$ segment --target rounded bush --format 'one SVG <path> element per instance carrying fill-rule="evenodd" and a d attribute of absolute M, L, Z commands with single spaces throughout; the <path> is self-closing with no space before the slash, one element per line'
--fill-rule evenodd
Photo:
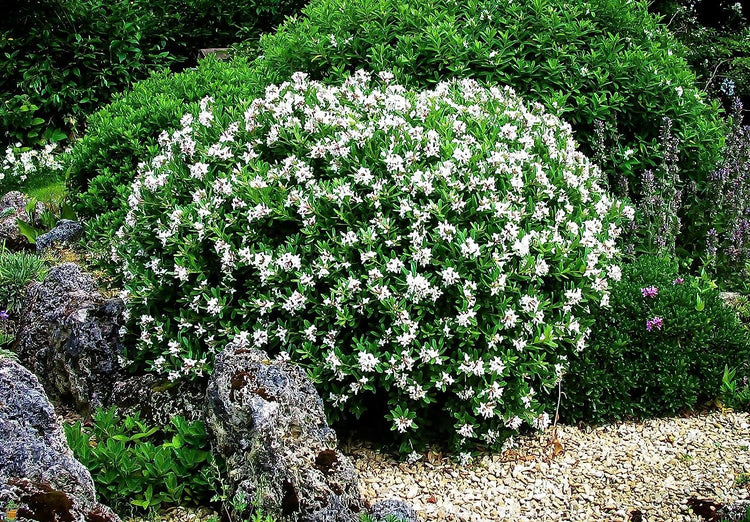
<path fill-rule="evenodd" d="M 611 292 L 611 309 L 602 312 L 596 319 L 587 350 L 574 355 L 570 361 L 569 378 L 564 378 L 562 386 L 561 418 L 567 422 L 597 422 L 628 418 L 640 418 L 657 415 L 672 415 L 681 410 L 695 407 L 700 400 L 710 400 L 719 396 L 724 368 L 740 368 L 750 363 L 750 344 L 746 333 L 735 312 L 726 306 L 712 282 L 704 277 L 680 276 L 676 261 L 646 256 L 623 267 L 623 280 L 613 285 Z"/>
<path fill-rule="evenodd" d="M 324 86 L 300 73 L 239 109 L 204 100 L 198 110 L 184 115 L 180 129 L 160 135 L 160 150 L 141 170 L 131 189 L 128 214 L 112 250 L 112 260 L 120 265 L 128 294 L 129 330 L 133 337 L 128 357 L 174 378 L 210 371 L 213 355 L 229 344 L 256 347 L 301 363 L 321 389 L 333 415 L 362 413 L 371 405 L 387 405 L 388 417 L 408 452 L 428 434 L 447 426 L 457 447 L 480 438 L 494 445 L 525 423 L 541 428 L 551 421 L 537 400 L 537 393 L 559 381 L 570 353 L 585 346 L 590 308 L 608 300 L 609 280 L 618 278 L 616 241 L 621 215 L 633 211 L 606 195 L 600 184 L 601 171 L 577 151 L 568 126 L 536 104 L 526 107 L 509 88 L 483 88 L 472 79 L 438 84 L 434 90 L 414 92 L 389 82 L 393 75 L 380 73 L 381 84 L 360 71 L 339 86 Z"/>

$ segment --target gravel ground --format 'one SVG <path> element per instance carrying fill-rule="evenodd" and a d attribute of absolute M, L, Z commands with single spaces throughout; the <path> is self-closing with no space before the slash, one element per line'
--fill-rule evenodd
<path fill-rule="evenodd" d="M 517 447 L 502 454 L 485 454 L 468 466 L 461 466 L 439 455 L 429 454 L 422 461 L 409 465 L 367 447 L 355 446 L 344 449 L 352 458 L 360 475 L 360 487 L 370 502 L 391 498 L 406 500 L 417 510 L 423 520 L 492 521 L 600 521 L 631 520 L 633 511 L 640 511 L 643 521 L 680 521 L 703 520 L 688 509 L 687 501 L 691 496 L 723 503 L 750 498 L 748 485 L 736 485 L 734 481 L 744 473 L 750 474 L 750 414 L 730 412 L 713 412 L 684 418 L 671 418 L 613 424 L 593 429 L 557 426 L 557 445 L 551 429 L 544 433 L 518 438 Z"/>

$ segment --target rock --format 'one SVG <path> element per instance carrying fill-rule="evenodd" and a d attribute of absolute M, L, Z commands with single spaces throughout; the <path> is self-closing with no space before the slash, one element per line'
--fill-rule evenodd
<path fill-rule="evenodd" d="M 217 356 L 214 372 L 209 381 L 206 397 L 206 422 L 215 439 L 214 452 L 226 460 L 230 499 L 249 502 L 257 498 L 263 513 L 279 520 L 299 522 L 358 522 L 364 507 L 358 488 L 356 472 L 349 459 L 337 450 L 335 433 L 326 423 L 322 400 L 303 371 L 289 362 L 271 361 L 264 352 L 230 345 Z M 252 507 L 234 515 L 239 519 L 249 516 Z"/>
<path fill-rule="evenodd" d="M 83 227 L 79 222 L 63 219 L 58 222 L 55 228 L 46 233 L 41 235 L 36 238 L 36 250 L 41 253 L 52 247 L 67 244 L 73 243 L 81 238 L 84 231 Z"/>
<path fill-rule="evenodd" d="M 96 503 L 94 484 L 89 472 L 74 456 L 67 444 L 62 427 L 36 376 L 18 363 L 8 358 L 0 358 L 0 506 L 5 506 L 12 500 L 18 507 L 18 518 L 43 521 L 66 521 L 114 522 L 120 520 L 108 508 Z"/>
<path fill-rule="evenodd" d="M 748 500 L 738 500 L 727 504 L 718 509 L 718 515 L 720 520 L 731 522 L 739 522 L 744 520 L 750 507 L 750 499 Z"/>
<path fill-rule="evenodd" d="M 98 292 L 93 278 L 74 263 L 64 263 L 51 269 L 43 282 L 31 284 L 27 290 L 17 338 L 12 348 L 18 355 L 22 363 L 39 377 L 50 396 L 62 402 L 72 402 L 78 411 L 88 413 L 95 408 L 106 405 L 113 383 L 125 379 L 118 358 L 122 351 L 119 334 L 124 303 L 119 299 L 106 299 Z"/>
<path fill-rule="evenodd" d="M 38 203 L 34 213 L 30 216 L 26 210 L 28 200 L 26 196 L 20 192 L 14 191 L 5 194 L 0 200 L 0 245 L 4 244 L 6 249 L 16 251 L 26 249 L 31 246 L 27 238 L 21 234 L 17 223 L 17 219 L 36 223 L 44 208 L 42 204 Z"/>
<path fill-rule="evenodd" d="M 371 512 L 371 517 L 374 522 L 385 522 L 388 516 L 394 517 L 400 522 L 418 522 L 418 518 L 415 510 L 410 505 L 403 501 L 394 499 L 380 501 L 373 505 Z"/>
<path fill-rule="evenodd" d="M 151 425 L 168 425 L 172 417 L 181 416 L 190 421 L 203 419 L 206 388 L 206 380 L 196 380 L 192 381 L 182 380 L 171 382 L 152 374 L 129 377 L 124 380 L 114 383 L 109 400 L 110 404 L 119 406 L 121 415 L 127 415 L 139 412 L 141 419 Z"/>
<path fill-rule="evenodd" d="M 201 60 L 209 56 L 213 56 L 216 60 L 228 60 L 230 57 L 230 48 L 204 48 L 198 50 L 197 60 Z"/>

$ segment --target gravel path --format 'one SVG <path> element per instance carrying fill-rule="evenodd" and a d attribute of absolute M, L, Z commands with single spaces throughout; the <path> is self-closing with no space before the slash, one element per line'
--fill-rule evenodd
<path fill-rule="evenodd" d="M 633 510 L 641 511 L 643 521 L 675 521 L 702 520 L 688 510 L 687 499 L 693 496 L 722 503 L 750 498 L 748 485 L 735 485 L 735 479 L 745 473 L 750 474 L 750 414 L 713 412 L 684 418 L 671 418 L 613 424 L 591 430 L 558 425 L 557 434 L 559 445 L 552 442 L 552 431 L 520 438 L 516 448 L 499 455 L 484 455 L 468 466 L 463 467 L 439 455 L 430 455 L 413 465 L 399 463 L 391 456 L 381 454 L 367 447 L 344 448 L 354 461 L 360 476 L 360 485 L 366 498 L 371 501 L 395 498 L 407 501 L 427 520 L 490 521 L 599 521 L 630 520 Z"/>

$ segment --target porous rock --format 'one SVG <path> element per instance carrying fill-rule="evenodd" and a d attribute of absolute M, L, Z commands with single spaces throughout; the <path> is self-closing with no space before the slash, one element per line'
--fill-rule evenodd
<path fill-rule="evenodd" d="M 47 392 L 53 399 L 73 405 L 78 411 L 85 413 L 106 405 L 113 383 L 125 377 L 118 358 L 122 351 L 119 332 L 124 304 L 120 299 L 106 299 L 98 292 L 93 277 L 73 263 L 64 263 L 51 269 L 43 282 L 30 284 L 25 298 L 18 336 L 12 348 L 18 355 L 24 365 L 40 377 Z"/>
<path fill-rule="evenodd" d="M 371 509 L 371 517 L 374 522 L 386 522 L 389 516 L 393 517 L 400 522 L 418 522 L 418 517 L 415 510 L 408 504 L 402 500 L 392 499 L 376 502 Z"/>
<path fill-rule="evenodd" d="M 24 221 L 30 221 L 36 223 L 43 209 L 43 205 L 39 202 L 31 216 L 28 214 L 26 209 L 28 202 L 28 198 L 20 192 L 16 191 L 12 191 L 7 193 L 0 198 L 0 245 L 4 244 L 5 248 L 12 251 L 16 251 L 26 249 L 31 246 L 27 238 L 21 234 L 17 222 L 18 218 Z"/>
<path fill-rule="evenodd" d="M 214 451 L 226 460 L 230 499 L 258 500 L 262 511 L 278 520 L 301 522 L 357 522 L 365 505 L 359 493 L 356 473 L 349 459 L 337 450 L 335 433 L 326 423 L 322 400 L 302 369 L 289 362 L 270 360 L 265 352 L 231 345 L 217 356 L 214 372 L 209 381 L 207 392 L 207 423 L 215 438 Z M 248 515 L 249 511 L 235 514 L 241 519 Z"/>
<path fill-rule="evenodd" d="M 12 500 L 18 507 L 17 516 L 18 520 L 35 520 L 47 522 L 79 522 L 114 522 L 120 520 L 108 508 L 96 502 L 93 480 L 88 470 L 76 460 L 66 441 L 62 426 L 58 421 L 54 410 L 36 376 L 18 363 L 8 358 L 0 358 L 0 505 L 7 506 Z"/>
<path fill-rule="evenodd" d="M 720 520 L 728 522 L 739 522 L 744 521 L 750 507 L 750 499 L 745 500 L 738 500 L 727 504 L 716 510 Z"/>
<path fill-rule="evenodd" d="M 168 425 L 173 417 L 181 416 L 190 421 L 203 420 L 206 386 L 206 379 L 170 381 L 153 374 L 130 376 L 121 381 L 114 383 L 109 401 L 113 405 L 118 407 L 122 415 L 131 415 L 138 412 L 140 418 L 152 425 Z"/>
<path fill-rule="evenodd" d="M 81 238 L 84 230 L 82 225 L 78 222 L 70 220 L 64 219 L 59 221 L 53 229 L 46 233 L 41 235 L 36 238 L 36 248 L 38 252 L 42 253 L 50 248 L 73 243 Z"/>

